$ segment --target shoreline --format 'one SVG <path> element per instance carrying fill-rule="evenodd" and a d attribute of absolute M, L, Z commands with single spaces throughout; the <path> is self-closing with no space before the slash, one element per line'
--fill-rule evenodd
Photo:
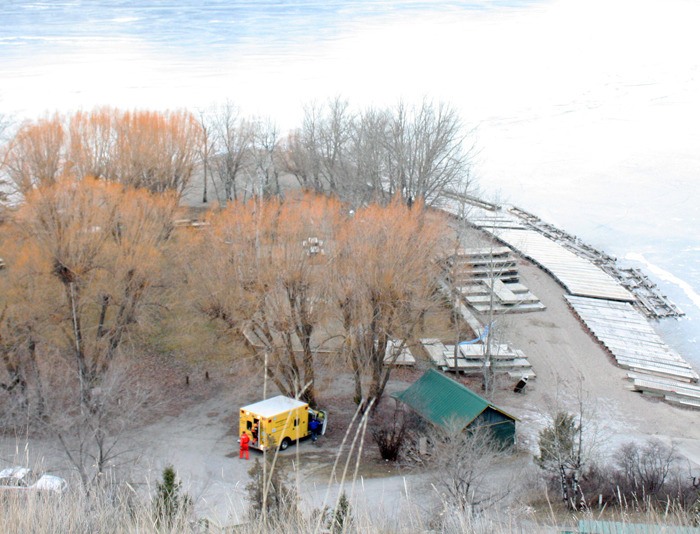
<path fill-rule="evenodd" d="M 521 259 L 519 267 L 523 280 L 548 308 L 542 312 L 505 316 L 505 323 L 502 327 L 506 341 L 524 351 L 537 375 L 536 379 L 530 382 L 521 397 L 517 397 L 508 390 L 496 392 L 494 402 L 522 420 L 519 426 L 522 446 L 535 454 L 538 433 L 554 409 L 576 410 L 580 395 L 594 414 L 592 419 L 600 424 L 604 451 L 611 451 L 621 444 L 630 441 L 640 442 L 654 436 L 668 444 L 675 443 L 681 453 L 696 467 L 700 467 L 700 429 L 696 411 L 675 406 L 632 391 L 628 381 L 628 371 L 617 366 L 607 350 L 588 331 L 566 302 L 564 290 L 546 273 L 526 259 Z"/>
<path fill-rule="evenodd" d="M 634 390 L 659 397 L 666 401 L 694 408 L 700 408 L 700 376 L 690 363 L 668 345 L 653 329 L 650 320 L 682 316 L 683 312 L 674 304 L 638 269 L 618 269 L 616 258 L 596 249 L 564 231 L 515 206 L 499 206 L 473 197 L 450 194 L 443 211 L 458 218 L 464 214 L 468 224 L 511 249 L 518 256 L 534 263 L 562 287 L 571 310 L 601 346 L 616 362 L 618 367 L 636 373 L 629 376 Z"/>

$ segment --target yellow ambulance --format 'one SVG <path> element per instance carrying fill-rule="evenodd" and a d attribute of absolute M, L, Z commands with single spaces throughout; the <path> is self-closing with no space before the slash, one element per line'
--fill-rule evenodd
<path fill-rule="evenodd" d="M 309 404 L 296 399 L 280 395 L 245 406 L 240 409 L 240 426 L 238 435 L 239 439 L 244 432 L 250 437 L 249 447 L 261 450 L 269 450 L 277 447 L 284 451 L 293 442 L 311 435 L 309 424 L 312 419 L 316 419 L 319 423 L 317 432 L 318 436 L 325 434 L 327 419 L 326 411 L 310 409 Z"/>

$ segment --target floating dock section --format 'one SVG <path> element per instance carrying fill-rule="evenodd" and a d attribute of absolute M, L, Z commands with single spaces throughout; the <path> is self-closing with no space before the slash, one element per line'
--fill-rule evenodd
<path fill-rule="evenodd" d="M 678 354 L 666 345 L 660 337 L 653 329 L 646 318 L 628 303 L 616 302 L 572 296 L 566 296 L 567 301 L 589 330 L 610 353 L 620 367 L 634 372 L 627 375 L 632 382 L 632 388 L 647 395 L 658 396 L 669 402 L 689 407 L 700 408 L 700 386 L 696 385 L 700 377 L 696 371 Z"/>
<path fill-rule="evenodd" d="M 385 365 L 396 367 L 411 367 L 415 366 L 416 361 L 409 347 L 405 345 L 401 346 L 396 340 L 389 340 L 387 344 L 384 361 Z"/>
<path fill-rule="evenodd" d="M 572 296 L 566 296 L 567 302 L 595 337 L 606 347 L 616 360 L 619 366 L 623 368 L 687 382 L 697 382 L 700 377 L 696 371 L 678 354 L 667 346 L 645 318 L 628 303 L 616 302 Z"/>
<path fill-rule="evenodd" d="M 580 257 L 534 230 L 516 229 L 499 229 L 491 231 L 486 229 L 499 240 L 503 242 L 538 265 L 553 276 L 570 294 L 574 295 L 627 302 L 632 302 L 636 300 L 634 295 L 618 283 L 614 278 L 586 259 Z"/>
<path fill-rule="evenodd" d="M 542 311 L 546 308 L 540 301 L 527 287 L 520 282 L 516 257 L 507 246 L 460 249 L 442 261 L 446 281 L 462 298 L 470 306 L 479 313 L 485 313 L 491 310 L 497 313 Z"/>
<path fill-rule="evenodd" d="M 467 375 L 478 375 L 483 373 L 487 360 L 495 375 L 507 375 L 512 378 L 523 378 L 534 379 L 536 376 L 525 354 L 520 350 L 514 349 L 506 344 L 492 344 L 490 357 L 486 355 L 486 344 L 478 343 L 458 346 L 458 350 L 455 357 L 455 345 L 444 344 L 439 339 L 427 338 L 420 341 L 434 365 L 444 371 L 458 372 Z"/>
<path fill-rule="evenodd" d="M 700 408 L 700 386 L 693 384 L 689 384 L 681 383 L 675 380 L 670 380 L 659 377 L 642 374 L 628 373 L 628 378 L 632 381 L 633 385 L 632 389 L 640 392 L 646 395 L 650 395 L 663 398 L 665 401 L 682 406 L 694 408 Z"/>
<path fill-rule="evenodd" d="M 579 257 L 588 260 L 610 276 L 636 296 L 635 307 L 648 317 L 657 319 L 671 317 L 680 317 L 685 314 L 672 302 L 660 292 L 658 287 L 643 274 L 640 269 L 619 267 L 615 258 L 595 248 L 576 237 L 543 221 L 538 217 L 512 205 L 507 212 L 517 218 L 515 224 L 523 224 L 525 228 L 534 230 L 572 252 Z"/>

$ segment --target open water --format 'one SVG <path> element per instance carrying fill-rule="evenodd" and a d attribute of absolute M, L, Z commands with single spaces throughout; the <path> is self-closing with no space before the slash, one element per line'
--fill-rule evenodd
<path fill-rule="evenodd" d="M 105 105 L 159 109 L 185 107 L 194 111 L 229 99 L 247 113 L 273 118 L 284 130 L 300 124 L 303 104 L 341 94 L 358 107 L 416 100 L 428 96 L 454 104 L 473 133 L 478 151 L 474 168 L 485 198 L 516 204 L 620 258 L 625 265 L 642 267 L 688 315 L 680 320 L 665 320 L 657 325 L 667 341 L 700 368 L 700 59 L 699 4 L 691 0 L 394 1 L 304 0 L 0 0 L 0 112 L 22 118 Z"/>

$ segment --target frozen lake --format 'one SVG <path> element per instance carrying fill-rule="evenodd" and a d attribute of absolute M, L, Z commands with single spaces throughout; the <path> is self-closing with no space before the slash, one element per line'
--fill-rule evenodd
<path fill-rule="evenodd" d="M 103 105 L 160 109 L 182 107 L 194 110 L 230 99 L 250 114 L 269 116 L 286 129 L 299 125 L 303 103 L 342 94 L 358 107 L 416 100 L 426 95 L 455 105 L 474 132 L 479 153 L 474 166 L 484 197 L 517 204 L 636 267 L 642 267 L 687 314 L 683 320 L 659 323 L 666 340 L 700 368 L 700 58 L 699 5 L 691 0 L 648 1 L 600 0 L 443 2 L 433 1 L 247 1 L 7 0 L 0 23 L 0 112 L 22 117 Z"/>

